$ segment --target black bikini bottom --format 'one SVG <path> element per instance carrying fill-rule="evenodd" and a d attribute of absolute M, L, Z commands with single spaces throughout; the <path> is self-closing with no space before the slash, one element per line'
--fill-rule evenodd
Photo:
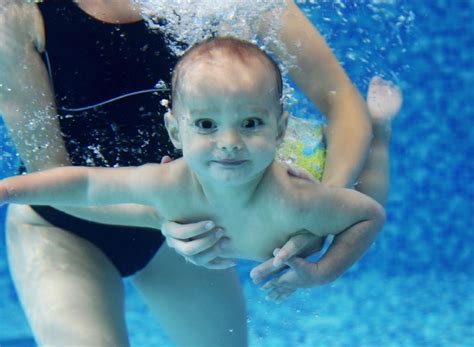
<path fill-rule="evenodd" d="M 48 222 L 57 227 L 68 231 L 90 242 L 99 248 L 109 259 L 114 265 L 120 273 L 123 278 L 132 275 L 146 266 L 159 249 L 165 239 L 159 230 L 148 228 L 123 226 L 104 224 L 92 222 L 72 216 L 48 206 L 30 206 L 35 211 Z"/>

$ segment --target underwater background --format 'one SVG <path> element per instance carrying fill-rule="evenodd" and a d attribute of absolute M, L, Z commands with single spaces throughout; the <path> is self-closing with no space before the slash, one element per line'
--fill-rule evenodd
<path fill-rule="evenodd" d="M 394 81 L 401 87 L 404 97 L 403 108 L 393 124 L 391 151 L 391 190 L 387 208 L 387 223 L 376 242 L 364 258 L 334 284 L 310 290 L 302 290 L 281 305 L 264 301 L 265 294 L 252 284 L 247 275 L 254 263 L 239 262 L 239 273 L 246 293 L 251 346 L 474 346 L 474 234 L 472 230 L 474 210 L 474 132 L 471 127 L 474 113 L 474 49 L 473 0 L 437 1 L 403 0 L 339 1 L 304 1 L 299 5 L 325 37 L 351 78 L 365 96 L 370 77 L 376 74 Z M 34 346 L 30 331 L 11 282 L 6 261 L 4 234 L 5 206 L 0 212 L 0 347 Z M 166 346 L 171 345 L 127 280 L 127 320 L 132 346 Z M 0 178 L 14 174 L 17 160 L 0 120 Z M 294 115 L 318 113 L 296 90 L 300 102 L 291 110 Z"/>

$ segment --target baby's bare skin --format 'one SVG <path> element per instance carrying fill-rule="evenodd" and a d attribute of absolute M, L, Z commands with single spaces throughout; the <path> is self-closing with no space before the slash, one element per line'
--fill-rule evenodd
<path fill-rule="evenodd" d="M 183 160 L 177 160 L 167 165 L 174 179 L 167 181 L 166 199 L 159 201 L 155 205 L 167 219 L 187 223 L 206 218 L 210 218 L 223 228 L 229 240 L 228 244 L 222 251 L 221 256 L 225 258 L 240 258 L 258 261 L 270 258 L 274 249 L 284 243 L 294 234 L 301 231 L 303 226 L 298 224 L 295 217 L 297 206 L 300 206 L 301 197 L 310 189 L 320 192 L 322 198 L 328 194 L 328 188 L 316 182 L 289 175 L 286 167 L 279 163 L 274 162 L 265 174 L 252 196 L 252 200 L 246 207 L 239 201 L 234 201 L 225 197 L 210 202 L 201 188 L 196 189 L 199 184 L 195 179 Z M 338 226 L 327 218 L 321 213 L 319 229 L 310 231 L 321 236 L 339 231 Z M 326 207 L 321 203 L 321 209 Z M 340 189 L 345 193 L 346 189 Z M 160 172 L 162 179 L 164 175 Z"/>

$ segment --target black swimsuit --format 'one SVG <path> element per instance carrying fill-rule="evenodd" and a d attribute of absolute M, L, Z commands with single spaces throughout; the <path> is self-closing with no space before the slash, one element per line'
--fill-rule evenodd
<path fill-rule="evenodd" d="M 162 33 L 151 32 L 143 21 L 120 25 L 105 23 L 86 14 L 72 1 L 48 0 L 38 5 L 43 17 L 46 34 L 46 53 L 43 57 L 52 78 L 61 128 L 72 164 L 88 166 L 134 166 L 152 162 L 159 162 L 164 155 L 177 156 L 164 127 L 163 120 L 164 107 L 159 104 L 161 100 L 169 97 L 168 92 L 140 93 L 103 104 L 103 102 L 128 94 L 151 89 L 161 80 L 169 87 L 171 71 L 176 59 L 168 50 Z M 91 242 L 104 252 L 123 276 L 128 276 L 144 268 L 165 240 L 160 232 L 154 229 L 108 225 L 90 222 L 69 215 L 47 206 L 34 206 L 34 210 L 53 225 L 65 229 Z M 86 108 L 98 104 L 102 106 Z"/>

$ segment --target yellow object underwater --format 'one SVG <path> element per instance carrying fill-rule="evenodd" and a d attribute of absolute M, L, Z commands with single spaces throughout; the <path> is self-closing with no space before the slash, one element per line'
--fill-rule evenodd
<path fill-rule="evenodd" d="M 286 164 L 303 168 L 313 175 L 317 179 L 321 181 L 324 169 L 326 154 L 326 150 L 324 140 L 324 127 L 322 123 L 314 120 L 308 120 L 291 116 L 289 116 L 288 125 L 285 137 L 277 152 L 277 160 Z"/>

